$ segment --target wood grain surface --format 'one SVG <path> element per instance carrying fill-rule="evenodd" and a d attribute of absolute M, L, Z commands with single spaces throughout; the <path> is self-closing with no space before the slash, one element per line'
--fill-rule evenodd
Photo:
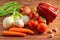
<path fill-rule="evenodd" d="M 4 30 L 2 26 L 2 23 L 3 19 L 7 16 L 3 17 L 0 17 L 0 40 L 60 40 L 60 11 L 59 12 L 59 13 L 55 20 L 53 21 L 55 22 L 53 22 L 47 26 L 51 28 L 57 27 L 58 29 L 57 33 L 53 33 L 55 34 L 55 37 L 53 38 L 49 38 L 48 39 L 47 34 L 35 35 L 28 35 L 25 37 L 6 37 L 1 35 L 1 32 Z M 23 4 L 24 5 L 31 7 L 31 8 L 37 6 L 39 3 L 40 2 L 50 3 L 57 7 L 58 9 L 59 7 L 59 11 L 60 9 L 60 0 L 0 0 L 0 6 L 7 2 L 13 1 L 17 1 Z"/>

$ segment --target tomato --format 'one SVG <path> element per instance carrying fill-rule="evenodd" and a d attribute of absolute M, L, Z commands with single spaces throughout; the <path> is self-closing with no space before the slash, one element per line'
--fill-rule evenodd
<path fill-rule="evenodd" d="M 34 13 L 34 18 L 38 18 L 39 16 L 39 14 L 38 13 Z"/>
<path fill-rule="evenodd" d="M 34 17 L 34 15 L 31 11 L 29 15 L 32 20 Z"/>
<path fill-rule="evenodd" d="M 38 26 L 38 22 L 36 21 L 34 21 L 34 27 L 37 27 Z"/>
<path fill-rule="evenodd" d="M 42 23 L 40 23 L 37 28 L 38 32 L 45 33 L 43 32 L 47 31 L 48 28 L 46 24 Z"/>
<path fill-rule="evenodd" d="M 28 26 L 29 24 L 29 28 L 33 29 L 34 28 L 33 23 L 32 19 L 31 21 L 30 19 Z"/>
<path fill-rule="evenodd" d="M 38 22 L 33 20 L 30 20 L 29 23 L 29 28 L 34 29 L 38 26 Z"/>
<path fill-rule="evenodd" d="M 37 19 L 38 23 L 39 23 L 43 22 L 41 18 L 39 18 Z"/>
<path fill-rule="evenodd" d="M 39 14 L 37 13 L 35 13 L 32 11 L 29 16 L 30 16 L 31 19 L 38 18 L 39 16 Z"/>

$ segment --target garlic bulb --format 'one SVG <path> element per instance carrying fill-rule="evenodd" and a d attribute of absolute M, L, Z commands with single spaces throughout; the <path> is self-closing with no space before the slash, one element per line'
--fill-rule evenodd
<path fill-rule="evenodd" d="M 15 26 L 20 27 L 24 27 L 24 24 L 23 19 L 17 19 L 14 23 Z"/>

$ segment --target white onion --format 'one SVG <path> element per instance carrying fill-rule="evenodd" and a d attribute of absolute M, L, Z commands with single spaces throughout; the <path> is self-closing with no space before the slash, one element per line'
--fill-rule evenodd
<path fill-rule="evenodd" d="M 10 16 L 11 17 L 6 17 L 3 21 L 3 27 L 6 28 L 10 28 L 13 24 L 14 21 L 12 17 Z"/>

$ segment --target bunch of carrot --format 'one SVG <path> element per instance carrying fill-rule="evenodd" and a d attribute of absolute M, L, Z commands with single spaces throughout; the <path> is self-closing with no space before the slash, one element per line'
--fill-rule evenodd
<path fill-rule="evenodd" d="M 2 35 L 7 36 L 16 36 L 25 37 L 27 33 L 28 34 L 29 34 L 33 35 L 34 33 L 34 31 L 28 29 L 22 28 L 18 28 L 15 27 L 8 29 L 8 31 L 4 31 L 3 30 Z"/>

